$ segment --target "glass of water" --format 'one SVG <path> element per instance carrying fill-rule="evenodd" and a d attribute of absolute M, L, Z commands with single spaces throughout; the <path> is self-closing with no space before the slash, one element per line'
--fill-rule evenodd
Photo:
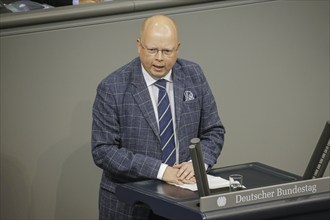
<path fill-rule="evenodd" d="M 236 191 L 242 190 L 243 188 L 243 176 L 239 174 L 232 174 L 229 176 L 229 180 L 230 190 L 231 192 Z"/>

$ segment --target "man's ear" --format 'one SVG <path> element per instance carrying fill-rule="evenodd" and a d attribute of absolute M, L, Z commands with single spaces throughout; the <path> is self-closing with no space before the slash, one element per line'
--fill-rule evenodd
<path fill-rule="evenodd" d="M 181 43 L 179 41 L 177 48 L 177 52 L 179 52 L 179 49 L 181 45 Z"/>
<path fill-rule="evenodd" d="M 141 42 L 140 38 L 137 38 L 136 43 L 138 53 L 140 54 L 141 46 Z"/>

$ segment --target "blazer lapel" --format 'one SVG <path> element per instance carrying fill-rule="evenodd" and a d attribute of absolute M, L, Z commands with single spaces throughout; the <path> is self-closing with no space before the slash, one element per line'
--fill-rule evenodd
<path fill-rule="evenodd" d="M 134 69 L 132 77 L 133 77 L 131 89 L 131 93 L 140 109 L 145 118 L 159 140 L 160 140 L 157 122 L 154 111 L 152 103 L 149 92 L 142 73 L 140 64 L 134 68 Z"/>
<path fill-rule="evenodd" d="M 178 136 L 179 134 L 179 129 L 181 113 L 183 102 L 183 98 L 184 90 L 185 86 L 184 81 L 182 77 L 182 72 L 178 69 L 173 68 L 172 77 L 173 77 L 174 93 L 175 110 L 176 130 Z"/>

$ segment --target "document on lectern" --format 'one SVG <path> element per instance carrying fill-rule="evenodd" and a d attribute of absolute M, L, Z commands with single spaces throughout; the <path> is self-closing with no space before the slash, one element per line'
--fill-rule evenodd
<path fill-rule="evenodd" d="M 209 184 L 209 188 L 212 189 L 222 188 L 229 187 L 229 181 L 225 179 L 218 176 L 215 176 L 207 174 L 207 179 Z M 179 186 L 179 187 L 191 190 L 192 191 L 196 191 L 198 190 L 196 182 L 195 184 L 185 184 L 181 185 L 175 184 L 173 182 L 173 185 Z"/>

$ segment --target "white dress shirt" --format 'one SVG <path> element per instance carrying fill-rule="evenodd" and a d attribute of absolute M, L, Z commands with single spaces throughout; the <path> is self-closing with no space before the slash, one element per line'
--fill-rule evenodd
<path fill-rule="evenodd" d="M 166 90 L 169 97 L 169 99 L 171 111 L 173 122 L 174 136 L 175 140 L 176 156 L 176 163 L 178 163 L 179 159 L 179 145 L 177 141 L 175 127 L 176 129 L 175 116 L 175 107 L 174 98 L 173 85 L 172 74 L 172 70 L 170 70 L 170 71 L 166 76 L 162 77 L 167 81 L 166 86 Z M 158 107 L 157 109 L 158 101 L 158 95 L 159 89 L 154 83 L 160 79 L 152 77 L 144 68 L 142 64 L 141 63 L 142 71 L 143 75 L 147 85 L 152 102 L 156 119 L 158 119 Z M 162 180 L 163 175 L 168 165 L 163 163 L 162 163 L 158 172 L 157 178 L 161 180 Z"/>

